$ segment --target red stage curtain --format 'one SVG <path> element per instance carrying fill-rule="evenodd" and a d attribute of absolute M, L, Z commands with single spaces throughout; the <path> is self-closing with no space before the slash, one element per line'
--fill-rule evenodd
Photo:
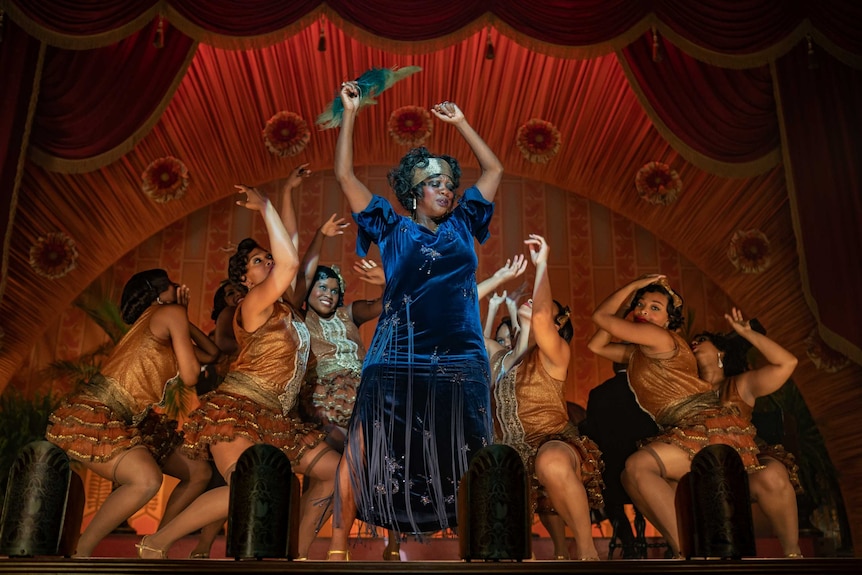
<path fill-rule="evenodd" d="M 102 165 L 130 150 L 143 135 L 138 132 L 149 122 L 150 128 L 161 113 L 160 104 L 169 99 L 185 71 L 194 43 L 192 39 L 167 26 L 164 30 L 164 47 L 154 47 L 154 34 L 158 23 L 154 20 L 148 27 L 109 47 L 99 49 L 76 51 L 51 48 L 47 52 L 36 118 L 30 144 L 42 153 L 65 160 L 82 160 L 115 151 L 113 158 L 104 158 Z M 78 172 L 87 166 L 78 166 Z"/>
<path fill-rule="evenodd" d="M 659 38 L 661 60 L 657 63 L 653 58 L 653 38 L 648 33 L 622 50 L 638 92 L 646 99 L 646 105 L 670 131 L 673 136 L 698 153 L 718 161 L 732 164 L 754 162 L 770 154 L 775 156 L 770 165 L 778 164 L 777 151 L 780 142 L 771 75 L 768 66 L 736 70 L 707 65 L 686 54 L 672 44 Z"/>
<path fill-rule="evenodd" d="M 365 30 L 386 38 L 414 42 L 447 35 L 472 23 L 487 13 L 518 32 L 546 43 L 568 46 L 589 45 L 612 40 L 647 18 L 653 18 L 695 46 L 718 53 L 744 55 L 766 50 L 782 42 L 807 19 L 822 33 L 841 48 L 855 54 L 862 53 L 862 41 L 858 32 L 858 22 L 862 21 L 862 5 L 854 0 L 751 0 L 741 9 L 738 0 L 658 0 L 633 2 L 629 0 L 549 0 L 539 3 L 517 1 L 489 3 L 485 0 L 376 0 L 372 3 L 349 0 L 291 0 L 261 0 L 242 2 L 231 0 L 110 0 L 82 2 L 78 0 L 7 0 L 2 4 L 7 5 L 14 18 L 27 20 L 26 29 L 42 28 L 45 34 L 86 37 L 103 35 L 136 22 L 151 20 L 160 8 L 178 15 L 204 30 L 230 36 L 257 35 L 280 29 L 321 8 Z"/>
<path fill-rule="evenodd" d="M 823 326 L 821 336 L 834 348 L 862 363 L 862 324 L 859 320 L 859 296 L 862 285 L 862 268 L 859 255 L 862 249 L 862 151 L 862 71 L 847 67 L 822 51 L 816 51 L 813 62 L 809 60 L 806 45 L 801 45 L 776 63 L 786 141 L 785 161 L 788 173 L 788 186 L 794 208 L 796 231 L 802 263 L 803 286 L 813 311 Z"/>
<path fill-rule="evenodd" d="M 23 167 L 30 129 L 30 103 L 34 96 L 39 70 L 40 43 L 26 33 L 13 22 L 7 20 L 3 24 L 3 37 L 0 43 L 0 73 L 4 86 L 0 93 L 0 215 L 0 241 L 2 245 L 2 263 L 0 267 L 0 300 L 4 292 L 7 278 L 8 256 L 21 173 Z"/>

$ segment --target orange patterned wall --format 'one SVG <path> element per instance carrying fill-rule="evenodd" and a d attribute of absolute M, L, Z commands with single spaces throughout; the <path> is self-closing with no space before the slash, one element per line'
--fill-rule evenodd
<path fill-rule="evenodd" d="M 531 180 L 507 176 L 499 191 L 489 240 L 479 248 L 479 280 L 491 275 L 507 258 L 524 250 L 522 241 L 530 233 L 544 234 L 551 247 L 550 274 L 555 298 L 571 307 L 575 332 L 568 390 L 569 400 L 585 405 L 589 391 L 611 374 L 610 364 L 593 356 L 585 347 L 594 330 L 590 317 L 595 305 L 620 285 L 644 273 L 663 272 L 685 297 L 688 313 L 694 312 L 693 329 L 725 329 L 723 314 L 732 305 L 726 295 L 695 266 L 650 233 L 604 207 L 577 195 L 577 190 L 566 191 Z M 228 196 L 174 223 L 118 259 L 99 282 L 109 286 L 117 300 L 123 284 L 133 272 L 152 267 L 164 267 L 174 280 L 189 285 L 192 293 L 189 315 L 205 332 L 213 327 L 210 315 L 213 293 L 224 276 L 231 247 L 248 235 L 265 243 L 266 235 L 260 216 L 233 204 L 236 197 L 227 189 Z M 57 323 L 46 332 L 17 379 L 27 387 L 36 386 L 36 371 L 54 359 L 73 359 L 101 342 L 104 334 L 75 307 L 59 313 Z M 300 250 L 307 246 L 319 225 L 333 212 L 349 218 L 349 211 L 331 172 L 323 172 L 307 180 L 293 198 L 300 227 Z M 352 224 L 343 236 L 326 240 L 320 262 L 340 265 L 347 281 L 347 300 L 376 297 L 380 290 L 356 279 L 352 271 L 356 232 Z M 391 197 L 386 180 L 386 167 L 360 169 L 359 174 L 372 191 Z M 281 180 L 259 186 L 279 204 Z M 475 180 L 475 171 L 466 170 L 462 182 L 466 185 Z M 361 331 L 368 342 L 373 332 L 373 325 L 365 325 Z M 513 289 L 521 282 L 516 280 L 506 288 Z M 369 256 L 377 258 L 376 246 Z M 529 267 L 526 280 L 532 282 Z"/>

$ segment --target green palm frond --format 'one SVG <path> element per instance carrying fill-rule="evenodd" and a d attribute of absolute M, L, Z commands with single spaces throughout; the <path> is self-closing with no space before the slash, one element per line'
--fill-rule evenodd
<path fill-rule="evenodd" d="M 182 415 L 187 414 L 191 406 L 191 399 L 194 394 L 194 389 L 187 387 L 183 381 L 179 374 L 178 374 L 166 383 L 160 404 L 164 409 L 166 415 L 175 420 Z"/>
<path fill-rule="evenodd" d="M 129 326 L 123 321 L 121 312 L 114 300 L 92 287 L 98 283 L 94 282 L 75 299 L 74 305 L 83 311 L 104 330 L 115 345 L 128 330 Z"/>

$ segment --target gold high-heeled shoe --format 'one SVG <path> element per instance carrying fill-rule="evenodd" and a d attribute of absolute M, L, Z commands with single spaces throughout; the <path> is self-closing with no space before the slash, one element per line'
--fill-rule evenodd
<path fill-rule="evenodd" d="M 166 559 L 168 554 L 162 549 L 156 548 L 151 546 L 146 543 L 147 536 L 143 536 L 140 542 L 134 545 L 137 549 L 137 554 L 139 558 L 144 559 L 143 553 L 148 552 L 157 554 L 156 559 Z"/>
<path fill-rule="evenodd" d="M 327 550 L 327 560 L 332 560 L 332 555 L 340 555 L 344 557 L 344 561 L 350 561 L 350 555 L 349 551 L 345 550 Z"/>
<path fill-rule="evenodd" d="M 400 550 L 391 550 L 386 548 L 383 553 L 383 561 L 401 561 Z"/>

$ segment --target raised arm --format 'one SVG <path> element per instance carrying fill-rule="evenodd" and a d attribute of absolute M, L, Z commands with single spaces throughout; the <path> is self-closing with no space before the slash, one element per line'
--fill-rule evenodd
<path fill-rule="evenodd" d="M 483 334 L 485 338 L 495 340 L 495 322 L 500 304 L 506 300 L 506 291 L 504 290 L 502 295 L 500 295 L 495 292 L 489 299 L 488 307 Z"/>
<path fill-rule="evenodd" d="M 296 287 L 292 301 L 295 307 L 300 307 L 310 287 L 314 281 L 314 275 L 317 268 L 324 240 L 328 237 L 332 237 L 343 234 L 345 228 L 350 224 L 343 218 L 337 218 L 337 214 L 332 214 L 329 219 L 319 227 L 305 253 L 301 262 Z"/>
<path fill-rule="evenodd" d="M 237 201 L 237 205 L 260 212 L 264 220 L 268 235 L 273 262 L 271 270 L 262 282 L 252 287 L 243 300 L 241 309 L 243 325 L 248 332 L 254 331 L 264 323 L 272 313 L 272 307 L 290 287 L 296 276 L 299 264 L 299 260 L 295 245 L 284 226 L 282 218 L 269 199 L 254 188 L 242 185 L 235 186 L 248 198 L 244 201 Z M 282 206 L 282 210 L 287 209 L 293 210 L 292 203 L 288 202 L 287 206 Z"/>
<path fill-rule="evenodd" d="M 560 336 L 557 321 L 557 310 L 552 295 L 548 275 L 547 264 L 550 247 L 542 236 L 535 234 L 530 234 L 528 239 L 524 243 L 529 247 L 531 260 L 536 268 L 536 274 L 533 291 L 531 320 L 530 324 L 545 367 L 552 376 L 558 379 L 565 379 L 571 354 L 570 344 Z"/>
<path fill-rule="evenodd" d="M 431 110 L 437 118 L 446 123 L 454 125 L 470 147 L 480 166 L 482 173 L 477 181 L 476 186 L 484 198 L 489 202 L 493 201 L 503 174 L 503 165 L 491 149 L 467 121 L 463 113 L 454 102 L 445 101 L 434 106 Z"/>
<path fill-rule="evenodd" d="M 354 172 L 354 162 L 353 145 L 355 117 L 359 106 L 360 94 L 360 88 L 355 81 L 342 83 L 340 94 L 341 100 L 344 107 L 341 126 L 337 139 L 334 163 L 335 176 L 350 206 L 351 211 L 355 213 L 361 212 L 369 205 L 373 196 L 366 186 L 357 178 Z"/>
<path fill-rule="evenodd" d="M 490 277 L 477 284 L 477 293 L 478 299 L 482 299 L 498 289 L 500 285 L 523 274 L 526 270 L 527 260 L 523 254 L 519 254 L 510 259 Z"/>
<path fill-rule="evenodd" d="M 673 350 L 674 342 L 669 331 L 658 326 L 647 323 L 636 323 L 619 317 L 618 312 L 623 305 L 629 303 L 637 290 L 656 282 L 665 276 L 657 274 L 649 274 L 631 282 L 610 295 L 597 307 L 592 316 L 593 321 L 599 328 L 604 330 L 617 339 L 640 345 L 652 352 L 657 353 Z"/>
<path fill-rule="evenodd" d="M 193 351 L 197 360 L 201 364 L 212 363 L 219 357 L 220 350 L 216 344 L 208 337 L 195 325 L 189 322 L 188 328 L 190 338 L 194 342 Z M 183 285 L 176 288 L 176 302 L 186 309 L 186 316 L 191 297 L 191 291 L 188 286 Z"/>
<path fill-rule="evenodd" d="M 588 349 L 598 356 L 608 359 L 616 363 L 627 363 L 632 350 L 630 344 L 612 342 L 612 337 L 610 333 L 600 327 L 588 342 Z"/>
<path fill-rule="evenodd" d="M 736 333 L 747 341 L 760 352 L 767 364 L 752 370 L 743 373 L 737 376 L 737 387 L 742 398 L 752 406 L 757 398 L 777 391 L 789 379 L 796 367 L 798 360 L 794 355 L 777 343 L 766 336 L 752 329 L 750 321 L 744 320 L 741 311 L 734 307 L 731 314 L 725 314 L 725 318 Z"/>
<path fill-rule="evenodd" d="M 363 300 L 353 301 L 350 305 L 349 313 L 351 318 L 357 326 L 361 325 L 367 321 L 378 318 L 382 312 L 383 307 L 382 302 L 382 296 L 372 300 Z M 385 287 L 386 280 L 384 270 L 373 261 L 366 259 L 362 259 L 354 263 L 354 269 L 361 280 L 374 285 Z"/>

